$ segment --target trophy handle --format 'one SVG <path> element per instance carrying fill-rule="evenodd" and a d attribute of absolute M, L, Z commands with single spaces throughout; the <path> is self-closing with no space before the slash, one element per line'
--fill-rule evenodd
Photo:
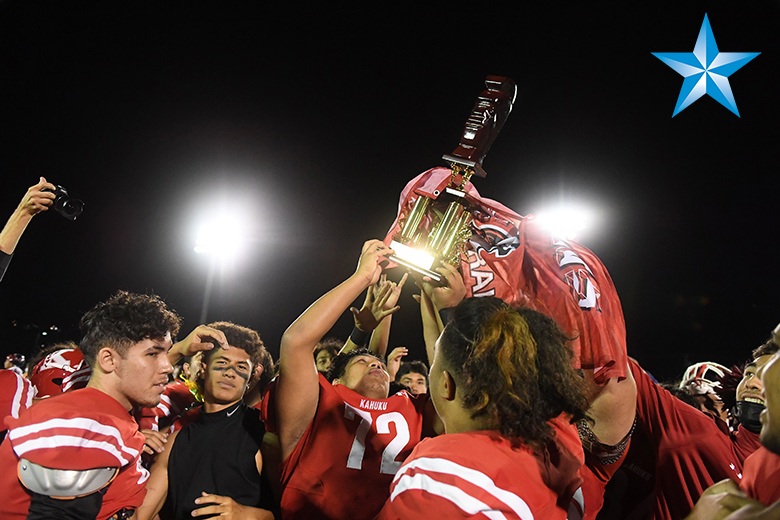
<path fill-rule="evenodd" d="M 459 143 L 452 153 L 441 157 L 449 162 L 472 170 L 477 176 L 485 178 L 487 174 L 482 167 L 482 162 L 504 124 L 513 106 L 516 96 L 516 86 L 513 80 L 504 77 L 491 75 L 486 77 L 485 82 L 486 88 L 479 95 L 467 120 Z"/>

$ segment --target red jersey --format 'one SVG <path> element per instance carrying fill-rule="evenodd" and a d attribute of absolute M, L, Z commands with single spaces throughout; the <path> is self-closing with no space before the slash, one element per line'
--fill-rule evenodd
<path fill-rule="evenodd" d="M 585 453 L 585 463 L 580 470 L 580 476 L 584 479 L 581 487 L 585 509 L 581 517 L 587 520 L 593 520 L 597 518 L 600 513 L 605 502 L 605 495 L 607 486 L 613 477 L 621 468 L 628 452 L 631 441 L 629 438 L 629 443 L 622 455 L 613 462 L 609 464 L 605 464 L 589 453 Z"/>
<path fill-rule="evenodd" d="M 316 414 L 308 428 L 282 466 L 281 482 L 282 486 L 281 509 L 283 518 L 324 518 L 357 520 L 374 518 L 389 495 L 390 483 L 404 460 L 421 439 L 424 407 L 428 399 L 427 395 L 413 396 L 404 390 L 386 399 L 369 399 L 342 385 L 331 385 L 320 373 L 319 378 L 320 394 Z M 272 390 L 269 398 L 275 398 Z"/>
<path fill-rule="evenodd" d="M 759 501 L 768 506 L 780 500 L 780 457 L 762 446 L 746 459 L 744 465 L 743 476 L 740 486 L 750 497 Z"/>
<path fill-rule="evenodd" d="M 733 434 L 723 425 L 719 426 L 714 418 L 683 402 L 655 383 L 643 369 L 630 359 L 630 368 L 637 384 L 637 420 L 645 430 L 650 445 L 645 448 L 656 452 L 654 518 L 684 518 L 692 509 L 704 490 L 716 482 L 728 478 L 738 481 L 742 478 L 742 468 L 746 456 L 759 447 L 758 435 L 740 428 Z M 641 449 L 633 440 L 632 447 Z"/>
<path fill-rule="evenodd" d="M 654 506 L 655 496 L 655 482 L 656 455 L 654 449 L 647 449 L 654 444 L 646 432 L 643 425 L 639 423 L 635 428 L 630 438 L 630 442 L 616 471 L 609 480 L 604 489 L 602 499 L 602 508 L 599 514 L 599 520 L 621 520 L 626 518 L 639 519 L 649 518 Z"/>
<path fill-rule="evenodd" d="M 201 414 L 202 408 L 202 404 L 199 403 L 198 405 L 190 408 L 175 418 L 170 426 L 169 434 L 183 429 L 190 424 L 197 421 Z"/>
<path fill-rule="evenodd" d="M 602 384 L 611 378 L 624 378 L 626 374 L 626 332 L 623 311 L 615 286 L 605 266 L 593 252 L 579 244 L 553 237 L 532 215 L 522 216 L 497 201 L 481 196 L 470 181 L 464 185 L 464 198 L 478 210 L 480 218 L 474 218 L 470 225 L 471 236 L 460 259 L 460 268 L 466 288 L 466 296 L 495 296 L 511 304 L 531 307 L 555 319 L 565 331 L 575 339 L 572 343 L 575 368 L 593 369 L 596 383 Z M 397 236 L 418 198 L 425 197 L 434 200 L 444 192 L 451 179 L 451 169 L 436 166 L 411 180 L 401 192 L 396 220 L 389 229 L 384 241 L 387 245 Z"/>
<path fill-rule="evenodd" d="M 35 390 L 30 381 L 22 376 L 11 370 L 0 370 L 0 431 L 3 431 L 7 428 L 2 424 L 5 417 L 10 416 L 18 419 L 20 412 L 31 406 Z"/>
<path fill-rule="evenodd" d="M 446 434 L 423 440 L 414 450 L 393 480 L 390 497 L 377 518 L 384 520 L 414 518 L 424 514 L 428 518 L 466 518 L 573 519 L 582 517 L 582 480 L 579 474 L 583 455 L 576 428 L 559 419 L 551 422 L 556 430 L 556 442 L 552 453 L 536 454 L 525 445 L 513 446 L 509 440 L 496 431 L 475 431 L 466 433 Z"/>
<path fill-rule="evenodd" d="M 104 520 L 123 508 L 137 508 L 142 502 L 146 492 L 144 484 L 150 474 L 140 465 L 140 454 L 144 444 L 144 437 L 138 430 L 137 424 L 127 410 L 117 401 L 103 392 L 92 388 L 83 388 L 43 400 L 22 413 L 18 419 L 6 418 L 9 434 L 0 447 L 0 467 L 5 468 L 0 474 L 0 489 L 4 489 L 4 498 L 0 502 L 0 519 L 26 518 L 30 502 L 30 494 L 18 480 L 16 468 L 21 457 L 44 467 L 67 470 L 83 470 L 104 467 L 121 468 L 106 490 L 98 518 Z"/>
<path fill-rule="evenodd" d="M 165 431 L 175 420 L 179 416 L 194 404 L 198 402 L 187 385 L 183 381 L 177 380 L 166 385 L 159 404 L 155 407 L 145 407 L 140 409 L 135 415 L 139 425 L 139 429 L 144 430 Z"/>

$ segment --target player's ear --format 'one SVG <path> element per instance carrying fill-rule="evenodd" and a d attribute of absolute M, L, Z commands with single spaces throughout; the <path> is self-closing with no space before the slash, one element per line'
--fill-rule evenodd
<path fill-rule="evenodd" d="M 117 351 L 111 347 L 105 346 L 99 350 L 96 356 L 96 363 L 100 368 L 101 371 L 105 373 L 111 373 L 116 369 L 118 362 L 121 357 Z"/>
<path fill-rule="evenodd" d="M 444 370 L 440 379 L 439 380 L 439 388 L 436 390 L 441 397 L 448 401 L 452 401 L 455 399 L 456 391 L 456 384 L 454 379 L 448 371 Z"/>
<path fill-rule="evenodd" d="M 253 378 L 250 378 L 250 380 L 255 380 L 253 381 L 258 382 L 264 372 L 264 366 L 261 364 L 259 364 L 254 368 L 253 373 Z M 249 382 L 248 380 L 247 385 L 249 388 Z"/>

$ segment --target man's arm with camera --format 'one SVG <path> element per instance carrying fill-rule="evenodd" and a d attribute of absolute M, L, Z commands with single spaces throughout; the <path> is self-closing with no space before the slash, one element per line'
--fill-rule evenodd
<path fill-rule="evenodd" d="M 32 217 L 40 212 L 48 210 L 55 198 L 55 186 L 41 176 L 39 182 L 29 188 L 22 198 L 19 204 L 8 220 L 0 233 L 0 279 L 1 281 L 17 245 Z"/>

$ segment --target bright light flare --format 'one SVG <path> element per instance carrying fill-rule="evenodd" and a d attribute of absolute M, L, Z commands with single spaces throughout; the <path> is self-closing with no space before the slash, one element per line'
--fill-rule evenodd
<path fill-rule="evenodd" d="M 589 231 L 593 229 L 598 219 L 597 213 L 594 209 L 581 205 L 574 205 L 566 204 L 542 210 L 534 214 L 538 222 L 547 229 L 556 237 L 571 240 L 576 240 L 580 238 Z"/>
<path fill-rule="evenodd" d="M 224 261 L 236 258 L 243 250 L 247 240 L 246 230 L 243 223 L 245 220 L 226 211 L 217 211 L 213 216 L 202 223 L 198 232 L 194 249 L 196 253 L 212 255 Z"/>
<path fill-rule="evenodd" d="M 435 259 L 435 257 L 423 250 L 413 248 L 398 242 L 392 240 L 391 247 L 398 258 L 406 261 L 418 267 L 428 270 L 432 269 Z"/>

